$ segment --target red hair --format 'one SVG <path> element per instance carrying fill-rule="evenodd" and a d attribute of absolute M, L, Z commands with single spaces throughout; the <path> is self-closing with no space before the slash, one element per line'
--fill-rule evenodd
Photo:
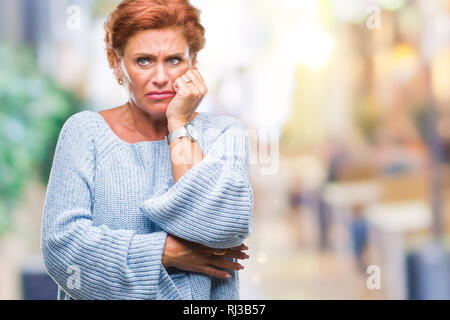
<path fill-rule="evenodd" d="M 205 41 L 205 29 L 200 23 L 200 11 L 191 5 L 188 0 L 124 0 L 118 6 L 110 15 L 104 26 L 106 33 L 105 40 L 107 56 L 110 67 L 114 67 L 114 54 L 115 49 L 122 57 L 128 39 L 138 32 L 144 30 L 152 29 L 177 28 L 183 33 L 188 44 L 191 55 L 196 58 L 198 52 L 204 47 Z"/>

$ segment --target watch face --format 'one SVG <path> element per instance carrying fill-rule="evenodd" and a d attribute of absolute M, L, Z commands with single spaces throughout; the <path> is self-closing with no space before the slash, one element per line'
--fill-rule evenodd
<path fill-rule="evenodd" d="M 197 130 L 195 128 L 192 124 L 188 124 L 190 125 L 187 125 L 187 127 L 189 134 L 194 140 L 198 140 L 199 135 L 198 134 Z"/>

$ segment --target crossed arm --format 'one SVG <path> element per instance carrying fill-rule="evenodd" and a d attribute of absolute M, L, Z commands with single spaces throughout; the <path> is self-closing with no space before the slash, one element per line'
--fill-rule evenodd
<path fill-rule="evenodd" d="M 251 214 L 253 207 L 253 195 L 249 184 L 246 170 L 246 146 L 244 132 L 238 127 L 239 134 L 232 134 L 233 130 L 225 130 L 211 147 L 201 161 L 184 173 L 173 186 L 156 194 L 141 205 L 140 210 L 162 227 L 163 231 L 146 234 L 138 234 L 132 230 L 113 230 L 104 225 L 98 226 L 94 225 L 91 209 L 91 193 L 94 187 L 95 151 L 91 136 L 82 113 L 68 120 L 60 133 L 48 185 L 43 211 L 41 231 L 41 249 L 47 271 L 59 286 L 76 299 L 177 299 L 177 289 L 162 266 L 162 255 L 168 234 L 212 248 L 230 248 L 240 246 L 251 230 Z M 82 275 L 81 288 L 70 289 L 67 284 L 68 268 L 74 265 L 79 266 Z M 228 136 L 238 143 L 232 149 L 245 151 L 224 153 L 223 145 Z"/>
<path fill-rule="evenodd" d="M 230 278 L 230 274 L 217 268 L 240 270 L 244 267 L 233 260 L 229 260 L 224 258 L 245 259 L 249 256 L 239 250 L 249 249 L 242 242 L 248 235 L 251 227 L 252 193 L 249 185 L 245 178 L 245 163 L 248 158 L 248 142 L 245 130 L 242 126 L 232 126 L 221 133 L 215 142 L 206 159 L 198 142 L 194 142 L 187 138 L 183 138 L 173 141 L 170 146 L 173 176 L 175 186 L 162 196 L 146 201 L 141 208 L 155 222 L 168 232 L 168 236 L 162 256 L 162 264 L 167 267 L 174 266 L 183 270 L 202 272 L 215 277 Z M 219 258 L 209 247 L 216 248 L 232 248 L 236 250 L 224 250 Z M 185 124 L 181 123 L 174 125 L 169 123 L 169 132 Z M 180 183 L 176 184 L 186 174 L 188 176 Z M 181 241 L 185 239 L 193 242 Z"/>

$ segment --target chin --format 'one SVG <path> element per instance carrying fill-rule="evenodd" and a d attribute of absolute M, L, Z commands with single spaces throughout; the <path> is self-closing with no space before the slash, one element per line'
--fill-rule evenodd
<path fill-rule="evenodd" d="M 144 105 L 145 110 L 149 113 L 155 115 L 164 115 L 164 117 L 169 103 L 167 102 L 159 102 L 150 104 L 149 103 L 145 104 Z"/>

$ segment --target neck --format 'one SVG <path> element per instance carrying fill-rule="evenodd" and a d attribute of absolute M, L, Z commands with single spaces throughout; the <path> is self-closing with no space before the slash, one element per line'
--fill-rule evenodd
<path fill-rule="evenodd" d="M 138 134 L 142 136 L 146 140 L 152 141 L 157 140 L 162 140 L 168 134 L 167 119 L 164 114 L 159 117 L 150 115 L 133 104 L 135 103 L 129 102 L 126 106 L 128 122 L 130 123 L 130 127 Z"/>

